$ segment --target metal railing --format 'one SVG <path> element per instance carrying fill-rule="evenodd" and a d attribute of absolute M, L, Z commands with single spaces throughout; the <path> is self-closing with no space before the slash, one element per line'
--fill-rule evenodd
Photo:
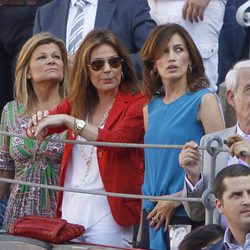
<path fill-rule="evenodd" d="M 164 196 L 150 196 L 133 194 L 129 194 L 106 192 L 98 190 L 86 190 L 79 188 L 68 188 L 57 186 L 48 185 L 22 181 L 4 178 L 0 178 L 0 181 L 9 183 L 13 184 L 17 184 L 49 189 L 60 191 L 64 191 L 78 193 L 95 195 L 108 196 L 124 198 L 139 199 L 145 200 L 146 199 L 157 201 L 164 200 L 188 202 L 202 202 L 205 208 L 206 218 L 206 224 L 212 223 L 213 219 L 214 204 L 214 200 L 212 192 L 212 187 L 215 176 L 216 164 L 216 160 L 219 153 L 224 152 L 230 152 L 228 148 L 223 148 L 223 142 L 221 138 L 212 136 L 209 139 L 206 146 L 199 146 L 198 149 L 203 151 L 207 150 L 210 155 L 212 160 L 211 163 L 209 177 L 208 186 L 203 193 L 202 197 L 198 198 L 173 197 L 168 195 Z M 184 145 L 171 145 L 149 144 L 123 143 L 100 142 L 84 141 L 74 140 L 52 139 L 45 139 L 46 141 L 50 141 L 63 143 L 80 144 L 100 146 L 118 147 L 141 148 L 161 148 L 168 149 L 173 148 L 178 149 L 182 149 Z M 15 137 L 27 138 L 26 136 L 18 134 L 14 134 L 2 131 L 0 131 L 0 135 L 10 136 Z M 215 141 L 219 146 L 213 146 Z M 250 153 L 246 153 L 246 154 L 250 156 Z"/>

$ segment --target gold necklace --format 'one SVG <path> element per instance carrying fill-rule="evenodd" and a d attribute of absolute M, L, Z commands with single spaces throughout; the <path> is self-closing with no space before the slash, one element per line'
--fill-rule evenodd
<path fill-rule="evenodd" d="M 84 184 L 89 173 L 93 157 L 94 150 L 94 146 L 91 146 L 90 152 L 89 156 L 86 154 L 84 145 L 81 145 L 81 153 L 83 158 L 85 162 L 85 169 L 83 179 L 82 178 L 81 183 L 80 185 Z"/>
<path fill-rule="evenodd" d="M 103 128 L 106 122 L 108 116 L 113 106 L 115 99 L 116 98 L 114 98 L 110 105 L 108 109 L 105 113 L 102 120 L 101 121 L 100 126 L 99 124 L 99 128 Z"/>
<path fill-rule="evenodd" d="M 92 162 L 93 157 L 94 149 L 95 146 L 91 146 L 90 153 L 88 156 L 86 153 L 86 145 L 82 145 L 80 146 L 81 150 L 81 153 L 83 158 L 85 162 L 85 169 L 84 173 L 83 178 L 81 181 L 80 186 L 85 183 L 87 177 L 89 173 Z M 101 122 L 99 126 L 99 128 L 103 128 L 105 124 L 109 114 L 113 106 L 115 98 L 114 98 L 108 109 L 105 113 Z"/>

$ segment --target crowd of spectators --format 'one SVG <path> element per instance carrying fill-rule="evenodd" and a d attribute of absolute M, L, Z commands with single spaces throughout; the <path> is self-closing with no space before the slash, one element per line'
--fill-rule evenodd
<path fill-rule="evenodd" d="M 248 179 L 249 158 L 246 153 L 250 151 L 249 110 L 250 87 L 248 81 L 250 72 L 248 28 L 240 26 L 236 21 L 236 11 L 246 0 L 58 0 L 0 0 L 0 26 L 3 31 L 0 36 L 0 95 L 1 131 L 24 135 L 30 137 L 22 139 L 0 134 L 0 177 L 46 184 L 100 191 L 158 196 L 185 197 L 200 197 L 208 185 L 211 157 L 207 152 L 201 152 L 197 147 L 206 145 L 208 138 L 215 135 L 225 140 L 230 152 L 219 153 L 216 161 L 215 202 L 219 213 L 215 212 L 214 223 L 220 224 L 225 230 L 225 236 L 215 237 L 213 243 L 223 238 L 218 244 L 219 249 L 242 246 L 249 247 L 249 225 L 245 218 L 249 218 L 250 201 Z M 15 219 L 27 215 L 61 217 L 72 223 L 83 224 L 86 233 L 73 241 L 121 247 L 131 247 L 132 239 L 138 238 L 142 249 L 170 249 L 168 234 L 168 224 L 189 224 L 196 229 L 179 245 L 184 249 L 188 249 L 188 239 L 204 233 L 209 227 L 197 227 L 205 223 L 205 209 L 203 204 L 194 202 L 138 200 L 56 192 L 50 190 L 0 182 L 0 227 L 8 232 Z M 46 141 L 47 137 L 86 141 L 183 145 L 183 149 L 139 149 L 104 147 L 91 145 L 63 144 Z M 233 128 L 226 128 L 221 105 L 230 105 L 235 111 L 237 123 Z M 221 103 L 217 92 L 225 80 L 228 104 Z M 240 204 L 243 215 L 238 215 L 236 208 L 230 216 L 230 201 L 233 208 Z M 201 242 L 203 249 L 210 249 L 205 240 Z M 140 223 L 139 237 L 136 229 Z M 234 199 L 235 194 L 239 197 L 237 203 Z M 217 227 L 215 232 L 223 232 Z M 241 182 L 242 188 L 236 186 Z M 211 232 L 216 229 L 211 226 Z"/>

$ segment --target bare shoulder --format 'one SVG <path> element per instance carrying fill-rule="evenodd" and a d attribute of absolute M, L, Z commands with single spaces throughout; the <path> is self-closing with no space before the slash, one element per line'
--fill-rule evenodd
<path fill-rule="evenodd" d="M 201 99 L 201 102 L 207 103 L 213 101 L 214 101 L 218 102 L 219 96 L 218 98 L 217 94 L 210 92 L 205 94 L 204 94 Z"/>

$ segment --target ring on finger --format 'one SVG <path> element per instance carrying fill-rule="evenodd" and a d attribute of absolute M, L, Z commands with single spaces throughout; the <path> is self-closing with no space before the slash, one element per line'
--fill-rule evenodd
<path fill-rule="evenodd" d="M 157 223 L 159 222 L 159 218 L 157 218 L 154 216 L 153 218 L 152 216 L 152 221 L 153 221 Z"/>

